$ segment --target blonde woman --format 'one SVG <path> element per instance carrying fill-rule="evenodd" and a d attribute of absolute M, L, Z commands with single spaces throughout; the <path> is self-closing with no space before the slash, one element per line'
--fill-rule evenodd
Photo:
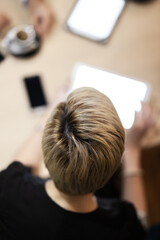
<path fill-rule="evenodd" d="M 45 125 L 43 133 L 42 134 L 39 126 L 31 137 L 15 158 L 16 161 L 11 164 L 7 169 L 1 172 L 0 177 L 0 239 L 99 239 L 144 239 L 145 233 L 143 228 L 137 216 L 134 206 L 130 203 L 122 200 L 98 198 L 93 194 L 99 189 L 103 188 L 121 164 L 121 160 L 124 149 L 125 133 L 116 111 L 110 100 L 106 96 L 94 89 L 90 88 L 80 88 L 71 93 L 65 101 L 60 103 L 54 108 Z M 131 186 L 134 183 L 131 181 L 133 173 L 127 176 L 127 165 L 125 164 L 126 178 L 131 178 L 123 185 L 130 190 L 124 189 L 124 198 L 130 198 L 138 209 L 145 211 L 144 204 L 143 193 L 137 192 L 140 196 L 140 200 L 136 198 L 136 188 Z M 40 140 L 42 136 L 42 141 L 43 159 L 50 175 L 49 179 L 43 179 L 34 175 L 37 169 L 41 156 Z M 138 177 L 137 183 L 141 189 L 142 184 L 139 173 L 133 177 Z M 136 163 L 139 156 L 134 155 Z M 133 189 L 133 198 L 130 196 Z M 152 120 L 147 128 L 151 125 Z M 137 169 L 133 169 L 138 171 L 138 164 Z"/>

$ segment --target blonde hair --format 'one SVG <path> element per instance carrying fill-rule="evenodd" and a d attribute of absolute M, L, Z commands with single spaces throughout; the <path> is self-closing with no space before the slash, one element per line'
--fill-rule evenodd
<path fill-rule="evenodd" d="M 73 91 L 68 97 L 66 101 L 59 103 L 49 118 L 46 124 L 42 140 L 42 146 L 44 158 L 44 161 L 52 179 L 59 190 L 70 195 L 80 195 L 94 192 L 104 186 L 117 169 L 120 164 L 122 154 L 124 150 L 124 130 L 114 107 L 110 100 L 103 94 L 92 88 L 84 87 Z"/>

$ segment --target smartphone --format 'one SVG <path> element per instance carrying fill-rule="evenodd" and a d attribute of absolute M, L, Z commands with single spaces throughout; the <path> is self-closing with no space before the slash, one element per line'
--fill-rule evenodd
<path fill-rule="evenodd" d="M 47 105 L 47 101 L 46 98 L 42 84 L 42 81 L 40 76 L 32 76 L 28 77 L 25 77 L 24 79 L 24 83 L 25 87 L 28 97 L 31 108 L 35 109 L 39 107 L 45 107 Z"/>
<path fill-rule="evenodd" d="M 1 62 L 5 59 L 4 55 L 0 53 L 0 62 Z"/>
<path fill-rule="evenodd" d="M 83 37 L 99 42 L 103 42 L 107 40 L 111 34 L 117 21 L 123 10 L 126 4 L 126 0 L 78 0 L 73 9 L 65 25 L 66 28 L 70 31 Z"/>
<path fill-rule="evenodd" d="M 149 84 L 145 82 L 133 79 L 123 76 L 105 71 L 105 70 L 100 69 L 80 63 L 75 65 L 71 74 L 71 87 L 68 94 L 72 91 L 78 88 L 83 87 L 91 87 L 96 89 L 106 95 L 112 102 L 120 118 L 124 128 L 129 129 L 133 124 L 135 116 L 135 111 L 141 111 L 141 101 L 148 101 L 150 96 L 151 88 Z"/>

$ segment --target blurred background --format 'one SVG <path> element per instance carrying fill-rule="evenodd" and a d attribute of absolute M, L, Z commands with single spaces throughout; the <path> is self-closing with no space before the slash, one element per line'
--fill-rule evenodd
<path fill-rule="evenodd" d="M 19 58 L 9 55 L 4 61 L 0 63 L 0 150 L 1 156 L 0 165 L 0 169 L 5 168 L 12 160 L 15 153 L 29 135 L 39 120 L 40 115 L 35 113 L 30 107 L 24 86 L 23 79 L 30 76 L 35 75 L 41 76 L 44 89 L 48 102 L 51 102 L 58 89 L 64 86 L 70 77 L 74 66 L 78 61 L 104 70 L 149 83 L 152 88 L 150 100 L 152 107 L 160 109 L 160 9 L 160 1 L 156 0 L 140 3 L 132 1 L 128 1 L 124 10 L 109 40 L 102 44 L 75 35 L 65 29 L 65 23 L 76 2 L 75 0 L 46 0 L 49 4 L 54 13 L 56 20 L 50 32 L 44 40 L 40 50 L 37 54 L 29 58 Z M 160 179 L 160 117 L 155 128 L 151 130 L 145 140 L 142 155 L 142 165 L 146 172 L 144 177 L 151 224 L 160 221 L 160 189 L 159 185 Z M 29 9 L 25 7 L 17 0 L 0 0 L 0 11 L 8 15 L 12 20 L 10 27 L 16 26 L 18 24 L 27 24 L 31 23 Z M 5 33 L 0 33 L 0 39 L 1 41 Z"/>

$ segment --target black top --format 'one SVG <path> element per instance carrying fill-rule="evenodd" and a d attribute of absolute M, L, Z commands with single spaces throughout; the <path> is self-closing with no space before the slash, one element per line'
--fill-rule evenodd
<path fill-rule="evenodd" d="M 18 162 L 14 162 L 5 170 L 0 173 L 0 240 L 18 239 L 22 240 L 29 239 L 43 239 L 47 240 L 50 239 L 54 240 L 69 239 L 95 239 L 102 240 L 100 239 L 110 240 L 118 239 L 128 240 L 133 239 L 140 240 L 144 239 L 144 231 L 137 217 L 134 207 L 129 203 L 124 201 L 98 198 L 98 209 L 92 212 L 84 214 L 67 211 L 55 203 L 47 194 L 44 187 L 45 180 L 42 179 L 31 174 L 31 169 L 24 166 Z"/>

